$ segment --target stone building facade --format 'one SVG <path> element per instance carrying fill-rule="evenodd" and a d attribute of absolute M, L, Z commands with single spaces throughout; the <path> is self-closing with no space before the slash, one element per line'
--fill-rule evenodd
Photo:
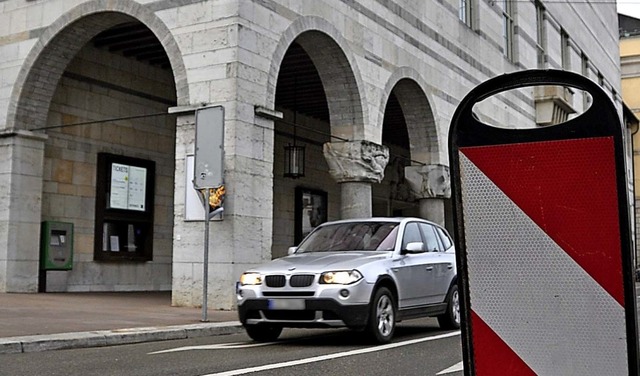
<path fill-rule="evenodd" d="M 486 79 L 507 72 L 536 68 L 566 69 L 580 73 L 599 83 L 621 109 L 616 2 L 583 3 L 465 0 L 420 1 L 344 0 L 185 0 L 181 1 L 85 0 L 0 0 L 0 245 L 0 292 L 171 290 L 174 305 L 198 306 L 202 301 L 204 226 L 191 181 L 195 138 L 195 111 L 208 106 L 224 107 L 224 218 L 210 222 L 208 300 L 210 308 L 233 309 L 235 280 L 243 270 L 281 255 L 319 221 L 365 216 L 415 215 L 446 224 L 450 219 L 447 137 L 450 119 L 463 95 Z M 533 127 L 553 123 L 589 106 L 589 97 L 572 89 L 526 90 L 495 96 L 477 106 L 477 115 L 486 122 L 509 127 Z M 73 269 L 41 271 L 41 224 L 46 221 L 73 223 Z M 285 146 L 302 145 L 305 149 L 305 176 L 285 178 Z M 118 176 L 123 167 L 139 175 Z M 127 188 L 139 183 L 143 189 Z"/>

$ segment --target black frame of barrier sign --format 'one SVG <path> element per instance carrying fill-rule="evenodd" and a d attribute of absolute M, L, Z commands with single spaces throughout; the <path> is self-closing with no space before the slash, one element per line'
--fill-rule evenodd
<path fill-rule="evenodd" d="M 536 142 L 581 140 L 590 138 L 607 137 L 613 140 L 615 171 L 615 184 L 617 189 L 618 217 L 620 230 L 623 289 L 624 294 L 627 355 L 629 375 L 638 375 L 638 351 L 636 302 L 632 256 L 632 248 L 624 149 L 620 118 L 614 104 L 608 96 L 596 83 L 585 77 L 572 72 L 556 70 L 526 70 L 499 76 L 485 81 L 469 92 L 459 105 L 453 116 L 449 133 L 449 151 L 454 211 L 454 233 L 456 237 L 458 278 L 462 324 L 463 357 L 465 368 L 465 375 L 476 375 L 473 336 L 474 329 L 471 318 L 469 271 L 467 244 L 465 237 L 465 205 L 463 201 L 462 180 L 470 178 L 461 176 L 460 148 L 509 145 Z M 591 106 L 582 114 L 561 124 L 536 128 L 522 129 L 497 128 L 483 123 L 472 113 L 475 104 L 496 94 L 510 90 L 541 85 L 554 85 L 574 88 L 588 92 L 593 100 Z M 498 159 L 494 163 L 502 163 Z"/>

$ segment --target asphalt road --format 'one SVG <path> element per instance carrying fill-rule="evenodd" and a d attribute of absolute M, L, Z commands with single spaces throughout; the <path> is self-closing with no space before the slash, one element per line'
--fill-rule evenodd
<path fill-rule="evenodd" d="M 286 376 L 291 375 L 428 375 L 461 376 L 459 369 L 462 358 L 459 332 L 441 331 L 433 318 L 407 321 L 399 324 L 394 340 L 390 345 L 375 346 L 355 333 L 345 329 L 325 330 L 305 330 L 285 329 L 278 343 L 258 344 L 243 334 L 97 348 L 0 355 L 0 375 L 48 375 L 52 376 L 121 375 L 191 375 L 195 376 L 268 375 Z"/>

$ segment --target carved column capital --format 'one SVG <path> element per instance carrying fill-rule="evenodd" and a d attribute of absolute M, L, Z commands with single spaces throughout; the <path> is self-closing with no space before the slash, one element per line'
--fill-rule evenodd
<path fill-rule="evenodd" d="M 348 182 L 361 182 L 380 183 L 384 176 L 384 170 L 389 160 L 389 151 L 387 147 L 367 141 L 363 140 L 359 141 L 337 142 L 325 143 L 323 147 L 323 152 L 329 167 L 329 171 L 332 177 L 339 183 Z"/>
<path fill-rule="evenodd" d="M 451 198 L 451 186 L 449 168 L 450 167 L 436 164 L 421 166 L 409 166 L 405 167 L 405 178 L 416 197 L 420 199 L 427 198 Z"/>

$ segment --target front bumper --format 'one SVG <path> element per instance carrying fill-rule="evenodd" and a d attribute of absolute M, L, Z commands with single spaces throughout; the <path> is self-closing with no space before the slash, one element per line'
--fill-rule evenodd
<path fill-rule="evenodd" d="M 369 305 L 364 304 L 344 305 L 330 298 L 310 299 L 304 299 L 304 309 L 272 309 L 272 299 L 259 298 L 255 299 L 245 299 L 243 303 L 238 306 L 239 320 L 244 325 L 251 325 L 264 323 L 275 324 L 285 327 L 302 327 L 306 328 L 323 327 L 340 327 L 361 328 L 365 326 L 368 320 Z"/>
<path fill-rule="evenodd" d="M 239 319 L 243 325 L 252 325 L 264 323 L 275 324 L 285 327 L 341 327 L 360 328 L 365 326 L 368 320 L 369 302 L 372 293 L 373 285 L 362 280 L 350 285 L 341 285 L 319 284 L 316 276 L 313 283 L 304 287 L 291 287 L 288 276 L 286 286 L 278 287 L 269 287 L 265 285 L 257 285 L 237 286 L 236 291 Z"/>

